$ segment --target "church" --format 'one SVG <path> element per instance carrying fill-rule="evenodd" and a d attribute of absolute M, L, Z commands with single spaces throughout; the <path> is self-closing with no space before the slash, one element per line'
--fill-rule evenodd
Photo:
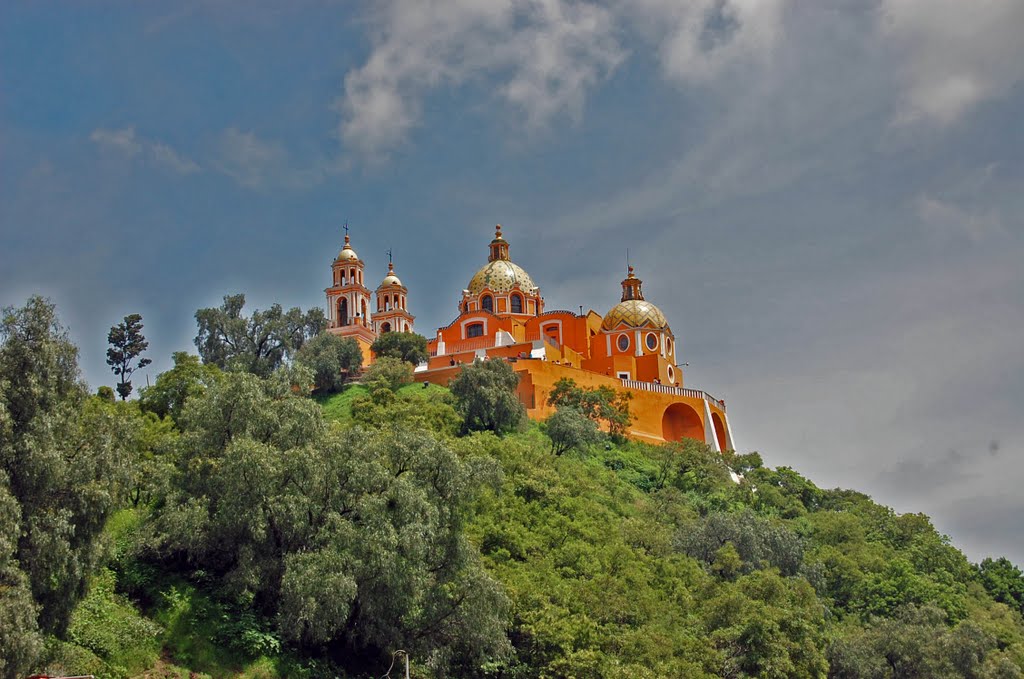
<path fill-rule="evenodd" d="M 520 377 L 518 395 L 532 419 L 544 419 L 554 411 L 546 401 L 557 380 L 568 377 L 584 388 L 607 386 L 630 393 L 633 421 L 628 434 L 633 438 L 655 443 L 691 438 L 702 441 L 718 451 L 735 449 L 724 402 L 700 390 L 684 386 L 682 369 L 677 357 L 680 346 L 661 310 L 644 296 L 642 281 L 630 266 L 621 284 L 621 298 L 606 313 L 547 310 L 540 289 L 526 271 L 510 259 L 510 247 L 499 224 L 490 243 L 487 261 L 471 278 L 458 299 L 458 315 L 428 340 L 429 360 L 416 367 L 416 379 L 445 386 L 465 364 L 477 360 L 506 360 Z M 389 261 L 388 273 L 373 291 L 364 282 L 364 266 L 346 233 L 343 248 L 332 263 L 332 285 L 325 289 L 330 332 L 356 339 L 363 351 L 365 365 L 374 361 L 370 346 L 378 335 L 388 332 L 414 332 L 414 317 L 409 310 L 407 291 Z"/>

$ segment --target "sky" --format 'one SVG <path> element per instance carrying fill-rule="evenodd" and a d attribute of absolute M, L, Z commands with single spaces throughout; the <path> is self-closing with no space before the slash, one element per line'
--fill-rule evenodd
<path fill-rule="evenodd" d="M 769 466 L 790 465 L 822 486 L 856 488 L 900 512 L 924 512 L 973 560 L 1002 554 L 1024 566 L 1024 81 L 1024 4 L 1018 0 L 458 0 L 177 2 L 0 2 L 0 306 L 21 305 L 32 293 L 51 297 L 78 347 L 83 374 L 92 387 L 115 382 L 104 361 L 107 330 L 128 313 L 142 313 L 150 346 L 149 380 L 169 367 L 172 351 L 194 350 L 195 311 L 242 291 L 250 308 L 321 306 L 346 219 L 370 281 L 384 277 L 391 248 L 420 332 L 429 336 L 455 318 L 460 291 L 485 258 L 495 223 L 502 223 L 513 257 L 541 287 L 548 309 L 608 309 L 618 301 L 627 248 L 649 300 L 664 309 L 687 363 L 686 383 L 726 400 L 737 446 L 760 452 Z"/>

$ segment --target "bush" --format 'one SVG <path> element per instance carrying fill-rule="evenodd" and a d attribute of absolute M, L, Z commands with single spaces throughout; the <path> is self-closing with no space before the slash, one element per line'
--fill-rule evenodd
<path fill-rule="evenodd" d="M 371 350 L 377 358 L 388 357 L 398 359 L 415 365 L 427 360 L 429 356 L 427 349 L 427 339 L 421 335 L 409 332 L 388 332 L 379 336 L 371 346 Z"/>
<path fill-rule="evenodd" d="M 499 434 L 514 431 L 525 417 L 525 408 L 516 395 L 519 377 L 507 362 L 500 360 L 485 360 L 466 365 L 452 381 L 450 387 L 457 410 L 463 418 L 465 431 L 480 431 L 489 430 Z"/>
<path fill-rule="evenodd" d="M 349 338 L 343 338 L 327 332 L 318 335 L 303 346 L 297 354 L 296 361 L 312 370 L 316 389 L 323 393 L 339 391 L 347 379 L 359 371 L 362 365 L 362 352 L 356 340 Z"/>
<path fill-rule="evenodd" d="M 584 447 L 599 442 L 604 438 L 595 421 L 585 416 L 579 409 L 571 407 L 560 407 L 545 422 L 545 429 L 552 442 L 552 454 L 560 455 L 571 449 Z"/>
<path fill-rule="evenodd" d="M 364 380 L 371 392 L 377 389 L 383 388 L 395 392 L 403 385 L 411 383 L 413 379 L 413 370 L 411 364 L 399 359 L 385 356 L 377 359 L 370 367 L 365 376 Z"/>

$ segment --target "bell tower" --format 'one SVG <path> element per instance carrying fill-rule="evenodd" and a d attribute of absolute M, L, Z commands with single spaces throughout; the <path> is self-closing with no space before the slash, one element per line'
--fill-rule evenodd
<path fill-rule="evenodd" d="M 370 313 L 371 291 L 364 285 L 364 263 L 352 247 L 346 222 L 345 228 L 344 246 L 332 264 L 332 285 L 325 290 L 327 301 L 328 330 L 336 334 L 355 337 L 361 345 L 365 344 L 364 354 L 369 355 L 369 346 L 375 339 Z"/>
<path fill-rule="evenodd" d="M 395 273 L 390 251 L 388 251 L 389 258 L 388 273 L 376 290 L 376 308 L 373 314 L 373 325 L 375 332 L 378 336 L 387 332 L 413 332 L 414 317 L 408 312 L 407 289 Z"/>

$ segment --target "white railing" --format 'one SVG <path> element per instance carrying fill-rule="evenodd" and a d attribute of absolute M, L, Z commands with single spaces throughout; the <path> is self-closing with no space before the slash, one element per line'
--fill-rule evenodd
<path fill-rule="evenodd" d="M 722 410 L 725 411 L 725 403 L 700 390 L 672 386 L 636 380 L 626 379 L 621 379 L 621 383 L 625 387 L 638 390 L 671 395 L 683 396 L 708 401 Z"/>

